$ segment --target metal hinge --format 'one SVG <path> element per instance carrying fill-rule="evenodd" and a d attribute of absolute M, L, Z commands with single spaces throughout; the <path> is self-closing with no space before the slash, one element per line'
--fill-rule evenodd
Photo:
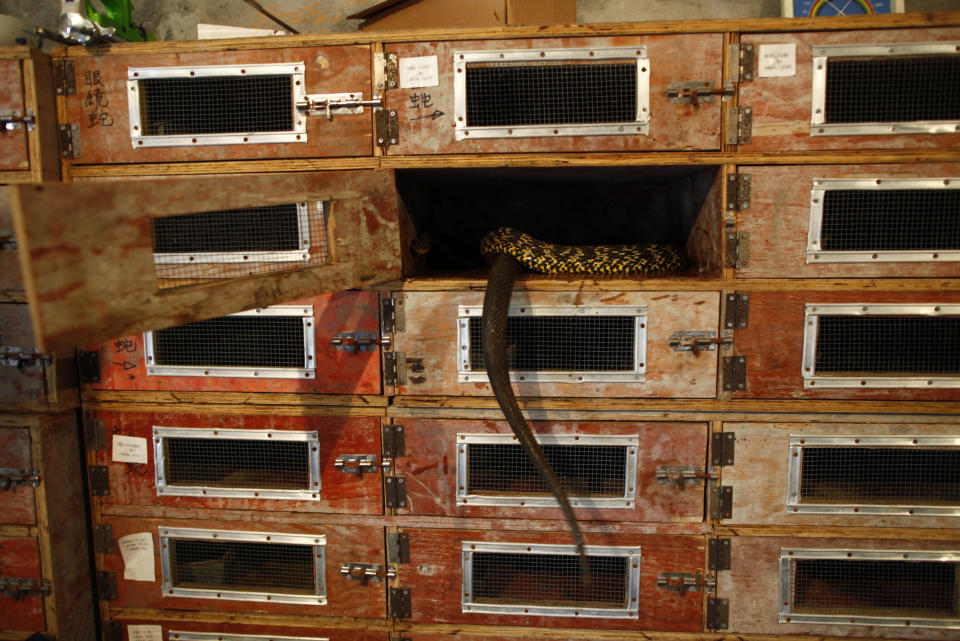
<path fill-rule="evenodd" d="M 78 125 L 72 124 L 61 124 L 58 129 L 59 135 L 59 147 L 62 158 L 74 159 L 80 157 L 80 146 L 79 129 Z"/>
<path fill-rule="evenodd" d="M 106 427 L 105 420 L 96 418 L 93 412 L 88 410 L 84 414 L 84 425 L 85 445 L 88 450 L 97 451 L 105 450 L 108 446 L 106 435 Z"/>
<path fill-rule="evenodd" d="M 25 129 L 29 131 L 35 130 L 36 122 L 33 111 L 27 110 L 25 114 L 19 110 L 13 110 L 0 113 L 0 132 L 4 132 Z"/>
<path fill-rule="evenodd" d="M 399 68 L 398 57 L 396 53 L 376 53 L 374 57 L 374 69 L 376 89 L 381 92 L 391 89 L 397 88 L 399 84 Z"/>
<path fill-rule="evenodd" d="M 52 355 L 40 353 L 36 348 L 27 348 L 12 346 L 0 346 L 0 364 L 8 366 L 15 366 L 19 369 L 40 365 L 50 365 L 54 359 Z"/>
<path fill-rule="evenodd" d="M 707 602 L 706 627 L 712 630 L 727 630 L 729 622 L 729 600 L 708 597 Z"/>
<path fill-rule="evenodd" d="M 725 267 L 732 268 L 738 268 L 747 267 L 749 264 L 750 237 L 749 232 L 744 232 L 726 231 L 726 256 Z"/>
<path fill-rule="evenodd" d="M 723 387 L 724 391 L 741 391 L 746 389 L 747 379 L 747 365 L 745 356 L 722 357 L 721 367 L 723 379 Z"/>
<path fill-rule="evenodd" d="M 100 375 L 99 352 L 95 350 L 78 350 L 77 355 L 77 364 L 80 382 L 87 384 L 100 382 Z"/>
<path fill-rule="evenodd" d="M 748 293 L 726 293 L 726 305 L 724 313 L 724 328 L 732 330 L 748 328 L 749 310 L 749 305 L 750 297 Z"/>
<path fill-rule="evenodd" d="M 390 348 L 391 339 L 389 335 L 378 338 L 376 332 L 339 332 L 331 339 L 331 343 L 337 351 L 348 351 L 356 353 L 363 351 L 374 351 L 381 346 L 386 349 Z"/>
<path fill-rule="evenodd" d="M 390 588 L 389 593 L 390 615 L 393 620 L 406 619 L 412 617 L 412 608 L 410 590 L 409 588 Z"/>
<path fill-rule="evenodd" d="M 696 107 L 701 103 L 712 103 L 715 96 L 720 96 L 722 102 L 729 102 L 733 97 L 735 92 L 733 83 L 728 82 L 721 88 L 712 88 L 709 81 L 690 81 L 669 84 L 667 91 L 667 98 L 674 104 L 691 104 Z"/>
<path fill-rule="evenodd" d="M 109 472 L 107 466 L 94 466 L 89 466 L 89 479 L 90 491 L 93 496 L 110 496 Z"/>
<path fill-rule="evenodd" d="M 725 571 L 731 569 L 731 539 L 727 538 L 717 538 L 708 540 L 708 569 L 712 571 Z"/>
<path fill-rule="evenodd" d="M 715 466 L 726 466 L 734 464 L 735 436 L 735 432 L 720 432 L 712 434 L 711 451 L 711 464 Z"/>
<path fill-rule="evenodd" d="M 362 93 L 332 93 L 330 94 L 315 94 L 305 95 L 301 101 L 297 102 L 296 109 L 307 116 L 316 115 L 324 115 L 328 120 L 332 120 L 334 115 L 356 115 L 363 114 L 365 105 L 376 109 L 382 108 L 382 100 L 380 95 L 374 94 L 370 100 L 363 100 Z"/>
<path fill-rule="evenodd" d="M 675 486 L 684 491 L 687 485 L 701 485 L 708 479 L 718 479 L 717 473 L 712 470 L 708 473 L 705 473 L 703 468 L 691 466 L 658 466 L 656 469 L 656 479 L 658 483 L 662 485 Z"/>
<path fill-rule="evenodd" d="M 39 580 L 35 579 L 17 578 L 4 576 L 0 578 L 0 593 L 5 597 L 11 598 L 16 601 L 28 596 L 48 596 L 51 592 L 51 585 L 48 579 Z"/>
<path fill-rule="evenodd" d="M 730 76 L 734 82 L 747 82 L 754 80 L 755 66 L 755 57 L 754 55 L 755 47 L 753 43 L 746 42 L 744 43 L 730 45 L 729 52 L 729 63 Z"/>
<path fill-rule="evenodd" d="M 385 477 L 384 494 L 385 506 L 388 508 L 398 508 L 406 507 L 407 503 L 406 485 L 405 478 L 401 477 Z"/>
<path fill-rule="evenodd" d="M 383 352 L 381 356 L 382 357 L 384 372 L 384 385 L 389 386 L 406 385 L 406 361 L 404 355 L 398 352 Z"/>
<path fill-rule="evenodd" d="M 391 423 L 382 425 L 382 450 L 384 459 L 394 459 L 398 457 L 405 456 L 405 444 L 404 429 L 402 425 L 394 424 Z"/>
<path fill-rule="evenodd" d="M 381 331 L 383 335 L 399 333 L 404 331 L 403 300 L 392 298 L 384 298 L 381 304 Z"/>
<path fill-rule="evenodd" d="M 110 601 L 118 599 L 118 587 L 116 574 L 112 572 L 102 571 L 97 571 L 97 580 L 98 596 L 99 600 Z"/>
<path fill-rule="evenodd" d="M 381 582 L 386 578 L 393 578 L 397 575 L 392 568 L 385 569 L 381 564 L 373 564 L 349 562 L 341 564 L 340 574 L 351 580 L 359 580 L 365 585 L 369 582 Z"/>
<path fill-rule="evenodd" d="M 743 211 L 749 209 L 752 192 L 752 176 L 749 174 L 742 174 L 738 173 L 728 175 L 727 196 L 727 211 Z"/>
<path fill-rule="evenodd" d="M 76 82 L 75 65 L 73 60 L 58 60 L 54 62 L 54 79 L 57 95 L 63 95 L 67 96 L 76 94 Z"/>
<path fill-rule="evenodd" d="M 123 634 L 123 628 L 121 622 L 111 621 L 109 622 L 102 622 L 102 641 L 124 641 Z"/>
<path fill-rule="evenodd" d="M 714 485 L 710 490 L 709 504 L 710 512 L 710 518 L 716 520 L 732 518 L 732 510 L 733 488 L 730 486 L 720 486 Z"/>
<path fill-rule="evenodd" d="M 387 535 L 387 544 L 388 562 L 394 564 L 409 563 L 410 559 L 410 546 L 408 533 L 404 532 L 389 532 Z"/>
<path fill-rule="evenodd" d="M 0 491 L 4 491 L 19 487 L 29 486 L 34 488 L 39 487 L 41 481 L 39 470 L 34 470 L 10 468 L 0 468 Z"/>
<path fill-rule="evenodd" d="M 716 338 L 716 332 L 712 331 L 679 331 L 672 333 L 668 340 L 669 347 L 674 351 L 682 352 L 687 351 L 692 352 L 694 356 L 699 356 L 700 352 L 705 351 L 716 351 L 718 343 L 725 348 L 732 344 L 733 336 L 726 333 L 720 338 Z"/>
<path fill-rule="evenodd" d="M 752 139 L 752 108 L 748 106 L 746 107 L 739 107 L 735 105 L 728 106 L 728 127 L 727 144 L 749 144 Z"/>
<path fill-rule="evenodd" d="M 670 591 L 675 591 L 683 595 L 689 592 L 700 592 L 705 590 L 708 593 L 712 593 L 716 585 L 713 575 L 707 575 L 706 578 L 701 574 L 670 572 L 663 572 L 658 575 L 657 584 L 658 588 Z"/>
<path fill-rule="evenodd" d="M 106 554 L 113 553 L 115 550 L 113 529 L 111 524 L 96 524 L 93 528 L 93 539 L 95 552 Z"/>
<path fill-rule="evenodd" d="M 363 473 L 370 473 L 378 471 L 378 467 L 377 456 L 372 454 L 348 454 L 346 455 L 338 455 L 334 463 L 334 467 L 344 473 L 354 473 L 361 477 Z M 388 466 L 385 461 L 384 467 Z"/>
<path fill-rule="evenodd" d="M 383 108 L 375 111 L 375 120 L 377 144 L 384 150 L 399 142 L 399 123 L 397 110 Z"/>

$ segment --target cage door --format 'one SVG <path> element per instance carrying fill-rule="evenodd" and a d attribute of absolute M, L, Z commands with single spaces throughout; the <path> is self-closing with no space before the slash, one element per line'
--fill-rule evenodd
<path fill-rule="evenodd" d="M 29 159 L 27 147 L 28 131 L 34 127 L 36 114 L 31 111 L 27 113 L 23 92 L 23 78 L 21 60 L 15 59 L 0 59 L 0 87 L 4 87 L 0 94 L 0 164 L 0 171 L 29 171 Z"/>

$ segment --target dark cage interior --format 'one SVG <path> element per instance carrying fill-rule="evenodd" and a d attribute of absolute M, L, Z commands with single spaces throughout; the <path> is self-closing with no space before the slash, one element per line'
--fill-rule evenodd
<path fill-rule="evenodd" d="M 686 275 L 719 269 L 720 199 L 718 184 L 718 167 L 632 167 L 428 169 L 397 170 L 397 190 L 419 236 L 410 246 L 417 270 L 433 274 L 482 268 L 485 263 L 478 249 L 484 234 L 503 226 L 512 227 L 547 242 L 563 245 L 634 244 L 671 243 L 686 250 L 691 266 Z"/>
<path fill-rule="evenodd" d="M 272 442 L 255 440 L 191 438 L 165 438 L 164 442 L 166 463 L 164 471 L 167 484 L 173 486 L 201 486 L 221 488 L 252 488 L 265 489 L 310 490 L 308 454 L 309 445 L 305 442 L 277 441 Z"/>

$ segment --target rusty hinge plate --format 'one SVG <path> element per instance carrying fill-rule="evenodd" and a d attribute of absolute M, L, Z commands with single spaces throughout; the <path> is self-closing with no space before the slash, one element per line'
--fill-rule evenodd
<path fill-rule="evenodd" d="M 381 93 L 389 89 L 394 89 L 398 87 L 399 83 L 399 68 L 398 55 L 395 53 L 376 53 L 374 57 L 375 67 L 375 82 L 377 90 Z"/>
<path fill-rule="evenodd" d="M 78 125 L 68 124 L 61 124 L 58 129 L 59 135 L 59 149 L 63 158 L 74 159 L 80 157 L 80 146 L 79 129 Z"/>
<path fill-rule="evenodd" d="M 382 108 L 375 110 L 376 136 L 378 145 L 385 150 L 391 146 L 399 143 L 399 133 L 398 114 L 396 109 Z"/>
<path fill-rule="evenodd" d="M 78 350 L 77 355 L 77 364 L 80 382 L 86 384 L 100 382 L 100 375 L 99 352 L 95 350 Z"/>
<path fill-rule="evenodd" d="M 750 294 L 742 293 L 726 293 L 726 305 L 724 313 L 724 328 L 732 330 L 748 328 Z"/>
<path fill-rule="evenodd" d="M 734 464 L 735 436 L 735 432 L 720 432 L 712 435 L 711 450 L 711 465 L 716 466 L 726 466 Z"/>
<path fill-rule="evenodd" d="M 387 542 L 388 562 L 394 564 L 409 563 L 410 559 L 410 550 L 409 535 L 404 532 L 392 532 L 387 534 Z"/>
<path fill-rule="evenodd" d="M 747 364 L 745 356 L 722 357 L 721 367 L 723 380 L 723 390 L 732 392 L 745 390 L 747 382 Z"/>
<path fill-rule="evenodd" d="M 403 299 L 399 298 L 384 298 L 381 304 L 381 331 L 384 335 L 389 334 L 393 334 L 404 331 Z"/>
<path fill-rule="evenodd" d="M 728 126 L 727 143 L 732 145 L 741 144 L 749 144 L 752 139 L 752 108 L 748 106 L 746 107 L 739 107 L 735 105 L 730 105 L 727 112 L 728 117 L 727 126 Z"/>
<path fill-rule="evenodd" d="M 752 194 L 752 178 L 750 174 L 744 174 L 738 173 L 728 175 L 727 190 L 727 211 L 743 211 L 750 208 L 750 202 Z"/>
<path fill-rule="evenodd" d="M 382 358 L 384 370 L 384 385 L 389 386 L 406 385 L 406 360 L 403 354 L 398 352 L 382 352 Z"/>
<path fill-rule="evenodd" d="M 86 449 L 93 451 L 100 451 L 105 450 L 108 446 L 106 435 L 106 429 L 105 420 L 96 418 L 92 411 L 88 410 L 84 412 L 83 419 L 84 434 Z"/>
<path fill-rule="evenodd" d="M 733 488 L 730 486 L 714 486 L 710 488 L 710 498 L 709 502 L 710 512 L 710 518 L 716 520 L 732 518 L 732 510 Z"/>
<path fill-rule="evenodd" d="M 739 46 L 738 58 L 739 64 L 739 82 L 753 81 L 755 72 L 755 44 L 748 42 L 742 42 Z"/>
<path fill-rule="evenodd" d="M 112 572 L 102 571 L 97 571 L 97 584 L 99 600 L 112 601 L 118 599 L 118 587 L 116 574 Z"/>
<path fill-rule="evenodd" d="M 744 232 L 726 231 L 726 254 L 725 267 L 732 268 L 740 268 L 749 266 L 749 246 L 750 236 L 748 232 Z"/>
<path fill-rule="evenodd" d="M 405 478 L 401 477 L 386 477 L 384 486 L 385 504 L 387 508 L 399 508 L 406 507 L 407 503 L 406 484 Z"/>
<path fill-rule="evenodd" d="M 54 78 L 56 90 L 56 94 L 65 96 L 76 95 L 76 82 L 75 65 L 74 60 L 64 59 L 54 61 Z"/>
<path fill-rule="evenodd" d="M 93 496 L 110 496 L 109 472 L 107 466 L 99 466 L 93 465 L 88 467 L 89 473 L 89 479 L 90 491 Z"/>
<path fill-rule="evenodd" d="M 708 540 L 708 569 L 712 571 L 731 570 L 731 539 L 727 538 L 717 538 Z"/>
<path fill-rule="evenodd" d="M 392 459 L 406 455 L 405 450 L 405 444 L 404 429 L 402 425 L 394 424 L 391 423 L 382 425 L 382 449 L 384 458 L 388 458 Z"/>
<path fill-rule="evenodd" d="M 713 630 L 727 630 L 729 622 L 729 600 L 709 597 L 707 602 L 706 628 Z"/>
<path fill-rule="evenodd" d="M 96 524 L 93 528 L 93 539 L 95 552 L 105 554 L 113 553 L 115 550 L 113 529 L 111 524 Z"/>
<path fill-rule="evenodd" d="M 393 620 L 404 619 L 409 619 L 412 615 L 412 609 L 410 588 L 390 588 L 389 593 L 390 616 Z"/>

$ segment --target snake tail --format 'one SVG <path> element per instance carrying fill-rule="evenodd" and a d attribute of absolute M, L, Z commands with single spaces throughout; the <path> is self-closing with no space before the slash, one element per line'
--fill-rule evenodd
<path fill-rule="evenodd" d="M 583 536 L 567 495 L 542 448 L 535 438 L 520 409 L 510 381 L 507 351 L 507 326 L 509 305 L 515 279 L 522 269 L 521 264 L 509 254 L 497 253 L 493 257 L 493 263 L 484 298 L 482 326 L 483 352 L 490 385 L 501 409 L 513 432 L 559 504 L 572 533 L 581 568 L 584 587 L 590 588 L 592 580 L 589 563 L 583 545 Z"/>

